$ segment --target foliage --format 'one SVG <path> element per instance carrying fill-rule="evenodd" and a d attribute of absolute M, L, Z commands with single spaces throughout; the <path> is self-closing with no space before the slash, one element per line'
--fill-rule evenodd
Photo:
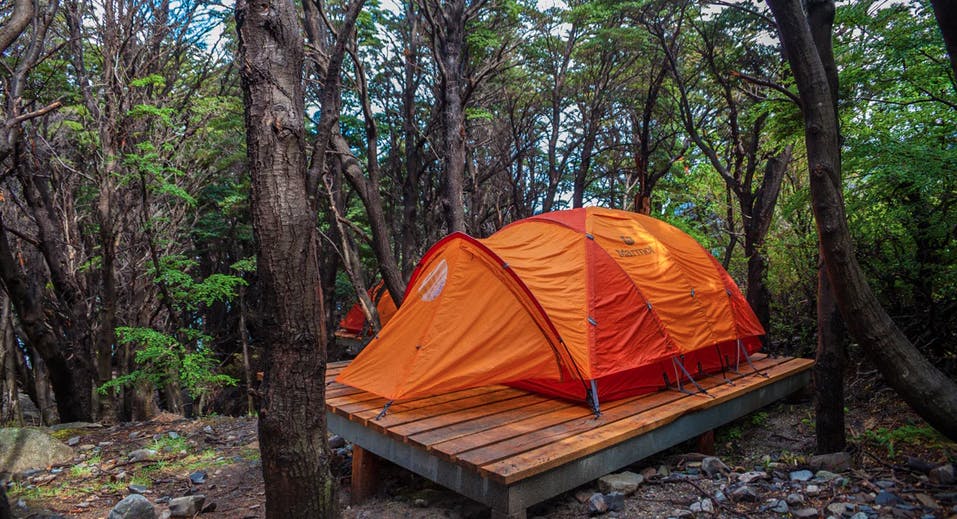
<path fill-rule="evenodd" d="M 230 376 L 216 372 L 218 364 L 213 351 L 206 345 L 212 338 L 193 330 L 181 329 L 179 334 L 194 343 L 194 347 L 188 347 L 175 337 L 149 328 L 125 327 L 117 327 L 118 342 L 122 345 L 127 344 L 140 346 L 135 355 L 135 362 L 140 368 L 108 381 L 99 388 L 100 394 L 107 394 L 108 390 L 131 385 L 142 380 L 147 381 L 157 387 L 163 387 L 169 384 L 185 388 L 194 399 L 219 387 L 236 385 L 238 380 Z"/>
<path fill-rule="evenodd" d="M 864 442 L 872 444 L 886 451 L 889 457 L 894 458 L 896 454 L 896 448 L 903 445 L 919 445 L 929 447 L 936 447 L 949 442 L 941 433 L 929 426 L 925 425 L 920 426 L 908 424 L 895 428 L 889 429 L 885 427 L 864 431 L 858 439 Z"/>

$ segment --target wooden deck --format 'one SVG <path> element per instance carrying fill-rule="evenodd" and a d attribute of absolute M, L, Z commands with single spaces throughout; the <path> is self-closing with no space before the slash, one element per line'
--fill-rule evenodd
<path fill-rule="evenodd" d="M 720 374 L 698 380 L 711 396 L 666 391 L 603 403 L 601 417 L 597 419 L 586 406 L 502 386 L 489 386 L 393 404 L 384 418 L 376 419 L 385 404 L 385 399 L 334 382 L 327 387 L 326 408 L 329 428 L 354 444 L 353 490 L 369 488 L 370 452 L 492 508 L 493 517 L 524 518 L 525 508 L 631 464 L 674 445 L 700 435 L 777 400 L 805 386 L 810 378 L 811 359 L 755 357 L 755 365 L 767 378 L 751 372 L 740 375 L 728 374 L 733 384 L 728 384 Z M 347 363 L 331 363 L 327 375 L 330 381 Z"/>

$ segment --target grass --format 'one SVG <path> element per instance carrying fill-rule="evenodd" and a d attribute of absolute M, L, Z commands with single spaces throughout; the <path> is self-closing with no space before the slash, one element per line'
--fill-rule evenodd
<path fill-rule="evenodd" d="M 172 438 L 165 435 L 153 441 L 148 448 L 160 452 L 173 453 L 184 452 L 188 452 L 191 450 L 191 446 L 185 438 L 181 436 L 176 438 Z"/>
<path fill-rule="evenodd" d="M 897 453 L 897 447 L 906 445 L 915 446 L 923 446 L 931 448 L 938 448 L 949 442 L 941 433 L 928 425 L 919 426 L 909 424 L 894 428 L 883 427 L 866 431 L 859 436 L 858 440 L 864 443 L 870 444 L 886 451 L 891 458 L 895 457 Z"/>

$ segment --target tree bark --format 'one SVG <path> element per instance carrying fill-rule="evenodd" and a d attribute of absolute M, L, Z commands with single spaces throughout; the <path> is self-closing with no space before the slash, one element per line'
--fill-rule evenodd
<path fill-rule="evenodd" d="M 957 79 L 957 3 L 952 0 L 931 0 L 935 16 L 944 41 L 954 75 Z"/>
<path fill-rule="evenodd" d="M 326 334 L 320 281 L 315 206 L 309 201 L 305 151 L 304 98 L 302 79 L 304 47 L 295 5 L 291 0 L 276 0 L 252 3 L 240 0 L 235 4 L 247 137 L 247 151 L 252 182 L 252 205 L 254 232 L 257 240 L 257 266 L 262 298 L 265 362 L 259 423 L 266 497 L 266 513 L 269 518 L 337 517 L 336 484 L 331 475 L 324 408 Z"/>
<path fill-rule="evenodd" d="M 857 261 L 851 240 L 841 188 L 839 136 L 828 77 L 799 0 L 767 0 L 777 23 L 782 45 L 796 80 L 802 104 L 809 169 L 812 204 L 828 275 L 833 287 L 839 309 L 851 334 L 873 361 L 889 384 L 930 424 L 952 439 L 957 439 L 957 384 L 921 355 L 884 310 L 871 290 Z"/>
<path fill-rule="evenodd" d="M 446 217 L 447 232 L 466 232 L 463 198 L 466 154 L 464 106 L 462 96 L 462 74 L 465 46 L 465 29 L 466 17 L 464 0 L 451 0 L 441 7 L 441 16 L 438 21 L 442 24 L 442 28 L 433 26 L 433 32 L 438 40 L 436 45 L 438 52 L 436 60 L 442 73 L 443 122 L 445 131 L 444 148 L 444 191 L 442 201 Z"/>

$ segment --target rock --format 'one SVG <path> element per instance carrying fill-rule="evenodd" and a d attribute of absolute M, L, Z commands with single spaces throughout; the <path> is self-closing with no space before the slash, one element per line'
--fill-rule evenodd
<path fill-rule="evenodd" d="M 126 497 L 114 506 L 108 515 L 108 519 L 156 519 L 156 514 L 153 505 L 143 496 L 137 494 L 133 494 Z"/>
<path fill-rule="evenodd" d="M 809 496 L 816 496 L 820 493 L 820 489 L 819 486 L 811 484 L 812 485 L 808 485 L 805 489 L 805 493 Z"/>
<path fill-rule="evenodd" d="M 805 499 L 803 495 L 795 493 L 787 494 L 786 500 L 787 504 L 792 505 L 799 505 L 805 503 Z"/>
<path fill-rule="evenodd" d="M 818 517 L 818 510 L 815 508 L 804 508 L 802 509 L 793 510 L 791 513 L 794 517 L 804 519 L 814 518 Z"/>
<path fill-rule="evenodd" d="M 791 481 L 799 481 L 803 482 L 808 481 L 813 478 L 813 473 L 808 470 L 800 470 L 791 472 L 789 476 Z"/>
<path fill-rule="evenodd" d="M 169 504 L 169 509 L 172 517 L 192 517 L 200 511 L 205 500 L 205 495 L 201 494 L 194 495 L 170 499 Z"/>
<path fill-rule="evenodd" d="M 898 496 L 890 492 L 882 491 L 875 496 L 875 504 L 884 506 L 885 505 L 892 505 L 897 503 L 901 501 Z"/>
<path fill-rule="evenodd" d="M 926 494 L 922 493 L 918 493 L 913 496 L 923 506 L 930 509 L 934 510 L 938 510 L 941 508 L 938 502 L 932 497 Z"/>
<path fill-rule="evenodd" d="M 931 482 L 942 485 L 947 485 L 955 483 L 955 470 L 953 464 L 945 464 L 929 471 L 928 476 Z"/>
<path fill-rule="evenodd" d="M 214 431 L 212 427 L 208 425 L 207 425 L 203 428 L 203 432 L 207 434 L 214 434 Z"/>
<path fill-rule="evenodd" d="M 53 465 L 66 463 L 72 461 L 74 454 L 73 449 L 59 441 L 40 429 L 28 428 L 0 428 L 0 473 L 12 474 L 34 468 L 43 468 Z"/>
<path fill-rule="evenodd" d="M 199 485 L 205 483 L 207 476 L 207 472 L 200 470 L 194 472 L 189 475 L 189 478 L 192 484 Z"/>
<path fill-rule="evenodd" d="M 857 512 L 850 517 L 850 519 L 868 519 L 868 515 L 864 512 Z"/>
<path fill-rule="evenodd" d="M 694 513 L 689 510 L 682 509 L 678 509 L 678 510 L 673 511 L 673 516 L 678 519 L 683 518 L 689 517 L 689 518 L 694 516 Z"/>
<path fill-rule="evenodd" d="M 906 462 L 907 466 L 912 469 L 919 472 L 928 473 L 937 466 L 937 465 L 922 459 L 910 456 L 906 456 Z"/>
<path fill-rule="evenodd" d="M 701 469 L 707 476 L 712 477 L 725 474 L 731 472 L 731 469 L 722 461 L 716 457 L 706 457 L 701 462 Z"/>
<path fill-rule="evenodd" d="M 590 497 L 587 503 L 587 511 L 589 515 L 596 515 L 603 514 L 608 511 L 608 506 L 602 493 L 593 493 Z"/>
<path fill-rule="evenodd" d="M 594 492 L 593 490 L 585 489 L 580 489 L 575 492 L 574 497 L 579 503 L 584 503 L 588 501 L 588 500 Z"/>
<path fill-rule="evenodd" d="M 766 472 L 762 471 L 749 471 L 751 472 L 746 472 L 738 476 L 738 482 L 745 484 L 749 484 L 754 481 L 759 480 L 765 480 L 769 478 L 769 476 Z"/>
<path fill-rule="evenodd" d="M 180 438 L 180 435 L 175 431 L 169 431 L 167 434 L 167 436 L 171 439 L 175 440 Z"/>
<path fill-rule="evenodd" d="M 604 499 L 608 509 L 608 511 L 617 512 L 624 510 L 625 499 L 625 495 L 619 492 L 612 492 L 604 495 Z"/>
<path fill-rule="evenodd" d="M 420 508 L 425 508 L 429 506 L 429 504 L 427 500 L 422 498 L 417 498 L 413 500 L 413 506 Z"/>
<path fill-rule="evenodd" d="M 758 498 L 756 491 L 752 488 L 748 486 L 741 486 L 731 492 L 731 498 L 735 501 L 741 501 L 756 502 Z"/>
<path fill-rule="evenodd" d="M 832 472 L 842 472 L 851 469 L 851 455 L 846 452 L 836 452 L 834 453 L 817 455 L 813 456 L 809 459 L 808 464 L 812 469 L 819 470 L 824 470 Z"/>
<path fill-rule="evenodd" d="M 832 503 L 827 506 L 827 510 L 832 514 L 836 515 L 840 518 L 845 512 L 853 510 L 854 506 L 848 503 L 840 502 L 835 502 L 837 503 Z"/>
<path fill-rule="evenodd" d="M 786 514 L 789 512 L 789 508 L 788 503 L 784 500 L 779 500 L 769 509 L 776 513 L 782 514 Z"/>
<path fill-rule="evenodd" d="M 895 482 L 886 480 L 879 480 L 875 482 L 875 485 L 882 489 L 886 489 L 894 487 L 896 485 Z"/>
<path fill-rule="evenodd" d="M 345 439 L 338 435 L 334 434 L 329 438 L 328 442 L 331 449 L 336 449 L 345 447 L 346 443 Z"/>
<path fill-rule="evenodd" d="M 73 447 L 79 444 L 80 440 L 80 436 L 74 436 L 70 438 L 69 438 L 66 443 L 68 446 Z"/>
<path fill-rule="evenodd" d="M 716 502 L 721 503 L 725 502 L 727 501 L 727 497 L 723 491 L 719 490 L 717 490 L 714 494 L 714 498 Z"/>
<path fill-rule="evenodd" d="M 821 470 L 814 474 L 814 479 L 822 481 L 827 482 L 831 481 L 840 477 L 840 475 L 829 471 Z"/>
<path fill-rule="evenodd" d="M 148 461 L 153 459 L 157 455 L 157 451 L 149 449 L 138 449 L 129 453 L 128 456 L 129 461 L 132 462 Z"/>
<path fill-rule="evenodd" d="M 713 502 L 707 498 L 700 499 L 701 500 L 691 504 L 689 508 L 691 512 L 697 513 L 702 513 L 713 514 L 715 510 Z"/>
<path fill-rule="evenodd" d="M 619 492 L 625 495 L 629 495 L 635 492 L 640 484 L 643 482 L 643 476 L 627 471 L 622 473 L 606 475 L 598 480 L 598 489 L 603 493 Z"/>
<path fill-rule="evenodd" d="M 96 449 L 96 446 L 92 444 L 82 444 L 77 447 L 78 452 L 87 452 Z"/>
<path fill-rule="evenodd" d="M 657 470 L 653 467 L 647 467 L 642 469 L 640 473 L 644 480 L 648 480 L 658 475 Z"/>
<path fill-rule="evenodd" d="M 169 510 L 167 509 L 161 512 L 158 518 L 159 519 L 169 519 L 171 518 L 171 514 Z"/>
<path fill-rule="evenodd" d="M 130 493 L 135 494 L 145 494 L 148 490 L 147 486 L 135 484 L 130 484 L 127 488 Z"/>
<path fill-rule="evenodd" d="M 663 477 L 667 477 L 672 473 L 667 465 L 660 465 L 657 470 L 657 474 Z"/>

